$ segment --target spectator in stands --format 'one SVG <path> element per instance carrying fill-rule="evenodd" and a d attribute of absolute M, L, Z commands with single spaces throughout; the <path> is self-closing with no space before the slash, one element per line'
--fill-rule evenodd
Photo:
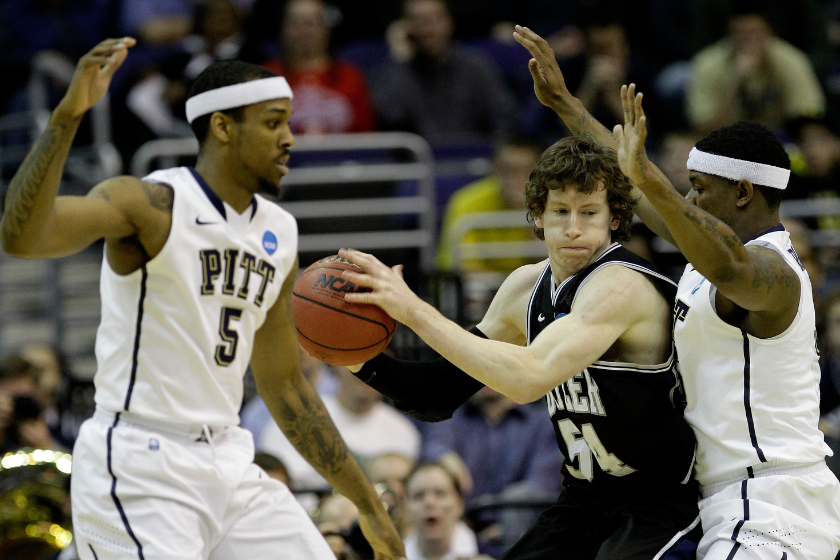
<path fill-rule="evenodd" d="M 262 65 L 287 79 L 294 92 L 290 125 L 294 134 L 319 133 L 368 132 L 375 129 L 372 103 L 367 83 L 361 71 L 351 64 L 333 59 L 329 51 L 330 29 L 327 23 L 326 6 L 322 0 L 291 0 L 287 3 L 281 29 L 281 57 L 267 61 Z"/>
<path fill-rule="evenodd" d="M 487 59 L 452 42 L 454 24 L 445 0 L 406 0 L 403 5 L 403 18 L 413 55 L 407 62 L 392 61 L 383 67 L 373 85 L 374 100 L 381 128 L 389 130 L 403 130 L 418 133 L 433 142 L 453 141 L 457 138 L 488 138 L 492 136 L 502 136 L 514 130 L 518 119 L 518 110 L 514 96 L 506 87 L 497 68 Z"/>
<path fill-rule="evenodd" d="M 531 228 L 525 220 L 524 205 L 524 189 L 531 171 L 541 152 L 537 144 L 523 137 L 511 137 L 497 142 L 493 160 L 493 174 L 463 187 L 452 195 L 445 209 L 438 250 L 437 265 L 442 270 L 452 270 L 457 264 L 459 269 L 469 271 L 480 271 L 489 270 L 510 272 L 522 265 L 532 263 L 534 259 L 526 257 L 516 257 L 500 259 L 472 259 L 454 263 L 457 246 L 461 244 L 506 241 L 526 241 L 536 239 Z M 471 231 L 461 238 L 456 238 L 459 221 L 466 216 L 483 212 L 495 212 L 505 210 L 523 210 L 523 228 L 490 228 Z"/>
<path fill-rule="evenodd" d="M 840 412 L 840 290 L 835 290 L 825 298 L 820 310 L 821 327 L 820 340 L 822 345 L 821 352 L 820 413 L 819 427 L 826 436 L 826 441 L 834 452 L 834 457 L 826 458 L 836 475 L 840 469 Z"/>
<path fill-rule="evenodd" d="M 49 398 L 39 389 L 40 368 L 32 364 L 19 354 L 15 354 L 6 358 L 0 366 L 0 454 L 24 447 L 68 451 L 67 447 L 54 438 L 47 423 L 44 413 L 49 404 Z"/>
<path fill-rule="evenodd" d="M 415 465 L 415 461 L 403 455 L 396 453 L 385 453 L 370 460 L 365 470 L 369 480 L 375 485 L 384 484 L 380 496 L 387 507 L 390 516 L 401 535 L 405 537 L 410 527 L 405 513 L 405 484 L 408 477 Z"/>
<path fill-rule="evenodd" d="M 382 401 L 382 395 L 354 377 L 347 368 L 333 365 L 332 369 L 340 382 L 336 395 L 322 397 L 325 406 L 348 447 L 363 466 L 373 457 L 390 452 L 398 453 L 413 459 L 420 457 L 420 435 L 416 427 L 404 416 Z M 287 466 L 295 489 L 328 489 L 326 482 L 298 453 L 282 433 L 277 425 L 272 421 L 265 426 L 262 431 L 254 434 L 256 449 L 273 454 Z"/>
<path fill-rule="evenodd" d="M 270 454 L 262 452 L 255 453 L 254 463 L 265 471 L 268 476 L 281 482 L 291 489 L 291 480 L 288 471 L 282 461 Z"/>
<path fill-rule="evenodd" d="M 689 180 L 689 172 L 686 165 L 689 153 L 700 138 L 693 134 L 682 132 L 674 132 L 665 136 L 661 144 L 657 160 L 658 166 L 682 195 L 686 195 L 691 188 L 691 184 Z"/>
<path fill-rule="evenodd" d="M 840 141 L 833 123 L 825 118 L 800 117 L 789 123 L 788 132 L 800 151 L 805 166 L 794 166 L 788 190 L 790 194 L 786 193 L 785 199 L 812 198 L 827 198 L 834 199 L 838 198 L 837 187 L 840 182 Z M 821 229 L 840 229 L 840 216 L 821 216 L 812 225 Z"/>
<path fill-rule="evenodd" d="M 733 14 L 742 13 L 750 9 L 760 9 L 778 36 L 806 53 L 820 75 L 831 57 L 830 42 L 832 33 L 828 26 L 828 17 L 838 13 L 838 3 L 834 0 L 799 0 L 795 2 L 788 0 L 694 0 L 690 2 L 678 3 L 667 0 L 654 0 L 671 4 L 686 4 L 691 15 L 683 20 L 682 33 L 691 39 L 692 47 L 695 52 L 726 36 L 728 23 Z"/>
<path fill-rule="evenodd" d="M 650 81 L 648 76 L 644 73 L 638 60 L 631 60 L 630 46 L 627 41 L 626 30 L 621 22 L 601 16 L 601 20 L 595 20 L 585 28 L 586 44 L 586 67 L 575 94 L 589 111 L 594 118 L 608 126 L 620 123 L 623 118 L 620 94 L 621 85 L 633 82 L 639 87 Z M 641 91 L 650 91 L 650 87 Z"/>
<path fill-rule="evenodd" d="M 464 504 L 458 479 L 440 463 L 421 463 L 410 474 L 406 482 L 408 516 L 414 531 L 406 537 L 404 542 L 407 560 L 425 560 L 429 559 L 452 560 L 478 556 L 478 549 L 475 534 L 460 520 L 464 512 Z"/>
<path fill-rule="evenodd" d="M 747 5 L 744 10 L 734 11 L 730 19 L 728 36 L 697 53 L 692 60 L 692 76 L 687 93 L 687 109 L 691 123 L 701 134 L 739 120 L 757 121 L 771 128 L 779 129 L 786 120 L 800 116 L 817 116 L 825 111 L 825 97 L 810 61 L 803 52 L 774 35 L 772 27 L 758 5 Z"/>
<path fill-rule="evenodd" d="M 29 77 L 32 62 L 36 54 L 46 51 L 71 64 L 111 33 L 110 15 L 119 0 L 8 0 L 0 3 L 0 67 L 3 77 L 0 83 L 0 113 L 4 112 L 10 100 L 21 92 Z M 21 110 L 27 108 L 23 99 L 15 98 L 13 110 Z"/>
<path fill-rule="evenodd" d="M 545 410 L 527 405 L 521 405 L 485 386 L 475 394 L 466 404 L 455 411 L 451 419 L 429 425 L 425 428 L 422 457 L 427 460 L 438 460 L 449 468 L 457 477 L 468 505 L 477 497 L 488 494 L 512 497 L 555 497 L 559 492 L 562 478 L 559 474 L 562 460 L 551 424 L 544 421 Z M 524 510 L 524 517 L 502 519 L 496 511 L 486 510 L 476 518 L 482 552 L 497 556 L 516 541 L 541 511 L 537 509 L 531 512 Z"/>
<path fill-rule="evenodd" d="M 122 130 L 129 126 L 130 132 L 119 139 L 123 152 L 130 154 L 146 141 L 161 137 L 178 137 L 191 136 L 192 132 L 186 121 L 184 109 L 187 92 L 197 76 L 214 62 L 238 58 L 243 39 L 240 30 L 240 13 L 231 0 L 206 0 L 196 7 L 195 18 L 191 23 L 194 32 L 172 47 L 172 52 L 153 65 L 143 68 L 141 78 L 128 90 L 125 101 L 126 108 L 136 119 L 121 124 Z"/>
<path fill-rule="evenodd" d="M 68 361 L 62 352 L 53 346 L 41 343 L 32 343 L 21 348 L 20 356 L 37 369 L 37 391 L 40 401 L 44 408 L 44 418 L 54 439 L 60 444 L 68 449 L 72 448 L 82 423 L 92 415 L 94 410 L 92 381 L 76 380 L 70 371 Z M 78 402 L 89 398 L 89 402 Z"/>
<path fill-rule="evenodd" d="M 121 2 L 121 10 L 119 14 L 119 27 L 121 34 L 134 37 L 142 44 L 158 46 L 174 44 L 186 37 L 191 32 L 194 12 L 197 3 L 192 0 L 131 0 Z"/>
<path fill-rule="evenodd" d="M 583 11 L 585 22 L 582 31 L 584 51 L 578 52 L 563 45 L 567 56 L 556 55 L 569 89 L 574 92 L 594 118 L 610 127 L 621 123 L 623 118 L 620 94 L 621 85 L 632 82 L 649 96 L 653 90 L 651 75 L 643 59 L 632 53 L 624 24 L 610 11 L 601 7 Z M 553 143 L 557 138 L 568 135 L 567 130 L 552 111 L 541 104 L 535 97 L 530 96 L 525 115 L 525 129 L 540 140 Z M 572 29 L 567 29 L 564 34 L 569 44 L 574 44 Z"/>
<path fill-rule="evenodd" d="M 338 560 L 353 560 L 359 557 L 352 550 L 352 544 L 356 544 L 351 537 L 352 528 L 358 521 L 358 508 L 347 498 L 341 494 L 333 493 L 324 497 L 319 504 L 317 526 Z"/>

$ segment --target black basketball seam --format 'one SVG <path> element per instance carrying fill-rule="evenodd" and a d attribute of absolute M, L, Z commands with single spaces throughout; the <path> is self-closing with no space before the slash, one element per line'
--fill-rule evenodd
<path fill-rule="evenodd" d="M 293 291 L 292 295 L 301 299 L 337 312 L 345 314 L 381 326 L 389 336 L 392 331 L 384 324 L 378 321 L 359 315 L 333 307 L 296 293 Z M 395 322 L 395 330 L 396 328 L 396 320 Z"/>
<path fill-rule="evenodd" d="M 374 347 L 380 344 L 388 339 L 390 335 L 386 336 L 375 343 L 367 346 L 362 347 L 346 348 L 337 348 L 324 345 L 319 342 L 314 340 L 307 336 L 303 333 L 296 327 L 298 334 L 307 340 L 320 347 L 325 349 L 338 351 L 345 352 L 352 352 L 356 351 L 363 350 Z"/>

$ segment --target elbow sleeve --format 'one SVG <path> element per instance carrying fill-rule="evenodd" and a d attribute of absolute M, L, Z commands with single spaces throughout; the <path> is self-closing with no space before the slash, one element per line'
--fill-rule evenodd
<path fill-rule="evenodd" d="M 450 418 L 455 410 L 485 385 L 471 377 L 444 358 L 423 362 L 400 360 L 381 354 L 375 358 L 367 362 L 360 371 L 354 374 L 358 378 L 392 400 L 397 408 L 420 420 L 434 422 Z M 469 332 L 482 338 L 488 338 L 474 326 Z"/>

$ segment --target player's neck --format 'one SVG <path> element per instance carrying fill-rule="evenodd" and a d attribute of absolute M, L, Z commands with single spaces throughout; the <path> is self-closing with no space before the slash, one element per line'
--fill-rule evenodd
<path fill-rule="evenodd" d="M 754 239 L 760 235 L 779 225 L 780 219 L 777 211 L 768 215 L 758 216 L 744 220 L 740 223 L 734 224 L 732 228 L 741 240 L 745 243 L 750 240 Z"/>
<path fill-rule="evenodd" d="M 208 157 L 199 157 L 195 168 L 213 192 L 217 194 L 219 198 L 231 206 L 236 212 L 241 213 L 247 209 L 253 198 L 253 193 L 257 191 L 257 187 L 255 179 L 241 176 L 241 174 L 235 172 L 227 166 L 213 161 Z"/>

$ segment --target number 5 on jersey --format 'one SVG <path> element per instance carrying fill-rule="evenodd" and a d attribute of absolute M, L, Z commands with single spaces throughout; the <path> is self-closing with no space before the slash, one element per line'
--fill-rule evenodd
<path fill-rule="evenodd" d="M 637 470 L 622 462 L 618 457 L 606 450 L 591 424 L 585 423 L 580 431 L 571 420 L 567 418 L 558 420 L 558 426 L 565 442 L 569 455 L 568 459 L 569 463 L 573 462 L 577 457 L 578 461 L 578 469 L 567 463 L 568 472 L 578 479 L 585 479 L 591 482 L 593 478 L 593 454 L 603 472 L 616 476 L 625 476 Z"/>
<path fill-rule="evenodd" d="M 231 321 L 237 321 L 241 318 L 243 311 L 239 309 L 227 307 L 223 307 L 221 311 L 219 332 L 223 341 L 216 346 L 215 359 L 218 365 L 223 366 L 229 366 L 235 359 L 239 337 L 238 333 L 231 325 Z"/>

